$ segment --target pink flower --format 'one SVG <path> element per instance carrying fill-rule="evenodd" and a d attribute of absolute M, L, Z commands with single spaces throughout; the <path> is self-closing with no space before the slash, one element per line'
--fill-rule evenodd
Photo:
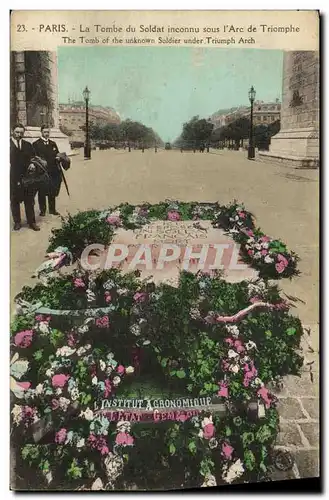
<path fill-rule="evenodd" d="M 108 224 L 112 225 L 117 226 L 121 225 L 121 220 L 120 216 L 116 215 L 109 215 L 106 220 Z"/>
<path fill-rule="evenodd" d="M 102 446 L 100 450 L 101 455 L 105 455 L 109 454 L 109 448 L 106 446 Z"/>
<path fill-rule="evenodd" d="M 248 300 L 252 303 L 255 303 L 261 301 L 261 300 L 260 298 L 256 296 L 257 297 L 253 297 Z"/>
<path fill-rule="evenodd" d="M 252 237 L 254 234 L 254 232 L 250 229 L 249 229 L 245 231 L 248 236 Z"/>
<path fill-rule="evenodd" d="M 215 428 L 214 424 L 210 423 L 203 428 L 203 437 L 208 440 L 212 438 L 213 437 L 215 432 Z"/>
<path fill-rule="evenodd" d="M 29 382 L 22 382 L 16 381 L 16 384 L 20 386 L 22 389 L 27 390 L 31 387 L 31 383 Z"/>
<path fill-rule="evenodd" d="M 253 379 L 257 376 L 258 372 L 256 368 L 254 367 L 253 362 L 251 362 L 250 366 L 250 370 L 248 364 L 245 364 L 244 367 L 244 372 L 245 370 L 243 385 L 246 387 L 248 387 L 252 379 Z"/>
<path fill-rule="evenodd" d="M 265 387 L 261 387 L 258 391 L 257 394 L 263 399 L 266 408 L 269 408 L 271 403 L 271 399 L 269 397 L 269 392 Z"/>
<path fill-rule="evenodd" d="M 61 428 L 55 435 L 55 442 L 58 444 L 63 444 L 65 442 L 67 434 L 67 430 L 65 428 Z"/>
<path fill-rule="evenodd" d="M 108 316 L 104 316 L 100 318 L 97 318 L 96 321 L 96 326 L 100 328 L 108 328 L 109 326 L 109 320 Z"/>
<path fill-rule="evenodd" d="M 249 256 L 253 256 L 254 254 L 254 250 L 249 249 L 247 252 Z"/>
<path fill-rule="evenodd" d="M 217 394 L 219 396 L 227 398 L 228 396 L 228 383 L 223 381 L 219 383 L 220 389 Z"/>
<path fill-rule="evenodd" d="M 271 238 L 267 236 L 262 236 L 259 240 L 259 241 L 264 242 L 270 242 L 271 240 Z"/>
<path fill-rule="evenodd" d="M 70 376 L 62 374 L 57 374 L 52 377 L 52 383 L 53 387 L 60 387 L 60 388 L 64 387 Z"/>
<path fill-rule="evenodd" d="M 263 249 L 262 251 L 261 249 L 261 254 L 262 256 L 266 256 L 268 253 L 269 252 L 265 249 Z"/>
<path fill-rule="evenodd" d="M 26 348 L 30 346 L 32 342 L 33 336 L 33 331 L 31 330 L 27 330 L 16 333 L 14 341 L 16 346 L 23 348 Z"/>
<path fill-rule="evenodd" d="M 69 333 L 67 337 L 67 342 L 68 346 L 72 348 L 75 347 L 77 340 L 76 335 L 75 337 L 74 333 Z"/>
<path fill-rule="evenodd" d="M 224 442 L 222 445 L 222 456 L 224 456 L 224 458 L 229 460 L 232 458 L 232 454 L 234 450 L 234 448 L 230 445 L 228 443 Z"/>
<path fill-rule="evenodd" d="M 125 373 L 125 369 L 123 365 L 119 365 L 117 368 L 117 372 L 121 375 Z"/>
<path fill-rule="evenodd" d="M 283 262 L 278 262 L 280 263 L 276 263 L 275 266 L 276 271 L 280 274 L 284 271 L 286 267 Z"/>
<path fill-rule="evenodd" d="M 240 211 L 239 213 L 238 211 L 238 216 L 243 219 L 247 218 L 246 217 L 246 216 L 245 212 Z"/>
<path fill-rule="evenodd" d="M 41 314 L 42 315 L 37 315 L 35 316 L 35 320 L 39 322 L 48 322 L 46 323 L 50 322 L 51 318 L 51 316 L 45 316 Z"/>
<path fill-rule="evenodd" d="M 52 399 L 51 403 L 52 405 L 52 409 L 54 410 L 58 409 L 60 405 L 59 406 L 59 401 L 55 399 Z"/>
<path fill-rule="evenodd" d="M 228 371 L 230 364 L 225 360 L 223 360 L 222 363 L 222 367 L 223 371 Z"/>
<path fill-rule="evenodd" d="M 277 260 L 280 262 L 281 262 L 286 266 L 284 267 L 288 266 L 288 261 L 282 254 L 278 254 L 277 256 Z"/>
<path fill-rule="evenodd" d="M 175 211 L 176 210 L 172 210 L 168 212 L 167 216 L 168 220 L 173 221 L 179 221 L 181 218 L 179 212 Z"/>
<path fill-rule="evenodd" d="M 224 339 L 224 341 L 225 342 L 231 346 L 233 345 L 233 340 L 231 338 L 228 338 Z"/>
<path fill-rule="evenodd" d="M 125 446 L 128 445 L 133 445 L 134 441 L 133 437 L 129 434 L 124 432 L 119 432 L 116 437 L 116 444 L 119 445 Z"/>
<path fill-rule="evenodd" d="M 84 282 L 81 278 L 75 278 L 73 281 L 74 286 L 77 288 L 85 288 L 86 286 Z"/>
<path fill-rule="evenodd" d="M 111 380 L 107 379 L 105 381 L 105 386 L 104 397 L 106 398 L 110 395 L 112 390 L 112 386 L 110 381 Z"/>
<path fill-rule="evenodd" d="M 111 292 L 106 291 L 105 294 L 105 299 L 106 303 L 107 303 L 111 302 L 112 298 L 111 294 L 109 293 Z"/>
<path fill-rule="evenodd" d="M 133 297 L 134 301 L 138 303 L 140 303 L 145 302 L 148 296 L 149 295 L 145 292 L 136 292 Z"/>

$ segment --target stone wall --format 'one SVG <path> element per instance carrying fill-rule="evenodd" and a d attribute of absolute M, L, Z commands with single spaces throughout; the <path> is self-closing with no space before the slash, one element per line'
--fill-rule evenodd
<path fill-rule="evenodd" d="M 282 105 L 281 110 L 281 131 L 271 139 L 270 152 L 260 152 L 259 156 L 263 161 L 267 160 L 285 162 L 291 166 L 302 168 L 308 167 L 313 168 L 319 166 L 319 52 L 313 51 L 304 51 L 300 52 L 288 52 L 284 53 L 283 74 Z"/>

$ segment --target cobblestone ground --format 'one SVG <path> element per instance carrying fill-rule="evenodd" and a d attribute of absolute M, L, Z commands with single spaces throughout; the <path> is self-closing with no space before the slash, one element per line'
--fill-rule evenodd
<path fill-rule="evenodd" d="M 81 153 L 72 158 L 72 168 L 66 173 L 71 193 L 70 199 L 63 188 L 58 199 L 58 209 L 63 215 L 81 210 L 106 208 L 124 202 L 135 204 L 145 201 L 155 203 L 168 198 L 186 201 L 217 201 L 227 203 L 235 199 L 244 202 L 246 208 L 255 214 L 259 226 L 269 235 L 280 238 L 287 243 L 289 248 L 299 254 L 301 275 L 291 280 L 282 280 L 279 284 L 285 293 L 299 298 L 294 313 L 299 316 L 305 327 L 305 333 L 302 344 L 305 361 L 302 377 L 285 377 L 283 388 L 278 392 L 281 429 L 277 444 L 278 448 L 290 449 L 296 461 L 290 472 L 274 472 L 273 479 L 312 477 L 319 475 L 319 319 L 318 272 L 319 183 L 318 170 L 297 170 L 278 165 L 246 160 L 245 152 L 223 151 L 204 153 L 148 150 L 143 153 L 139 151 L 94 151 L 90 161 L 84 161 Z M 18 233 L 12 233 L 11 246 L 11 302 L 24 285 L 33 284 L 32 273 L 43 260 L 51 228 L 61 226 L 59 217 L 49 216 L 38 221 L 42 229 L 36 233 L 24 227 Z"/>

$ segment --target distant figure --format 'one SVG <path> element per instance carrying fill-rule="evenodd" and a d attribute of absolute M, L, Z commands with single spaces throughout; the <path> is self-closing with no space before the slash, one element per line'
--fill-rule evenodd
<path fill-rule="evenodd" d="M 60 215 L 56 210 L 56 198 L 59 194 L 62 180 L 62 172 L 56 158 L 59 153 L 59 151 L 56 143 L 49 139 L 50 128 L 44 124 L 41 128 L 41 137 L 33 143 L 33 146 L 35 154 L 43 159 L 47 161 L 47 166 L 50 179 L 50 182 L 39 189 L 38 195 L 38 199 L 40 211 L 40 216 L 46 216 L 46 199 L 48 196 L 48 203 L 49 213 L 53 215 Z"/>
<path fill-rule="evenodd" d="M 20 203 L 24 201 L 26 217 L 30 229 L 38 231 L 41 229 L 36 225 L 34 207 L 34 199 L 36 192 L 33 186 L 24 185 L 24 177 L 29 173 L 35 171 L 35 166 L 30 163 L 33 156 L 33 148 L 31 144 L 23 139 L 25 128 L 22 124 L 18 124 L 13 127 L 12 137 L 10 143 L 10 194 L 11 210 L 14 223 L 14 231 L 20 230 L 21 226 L 21 220 Z"/>
<path fill-rule="evenodd" d="M 199 149 L 200 150 L 198 151 L 203 153 L 205 149 L 205 148 L 204 144 L 201 144 Z"/>

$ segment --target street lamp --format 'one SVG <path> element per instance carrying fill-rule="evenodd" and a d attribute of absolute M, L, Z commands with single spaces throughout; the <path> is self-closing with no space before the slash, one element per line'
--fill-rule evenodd
<path fill-rule="evenodd" d="M 248 159 L 253 160 L 255 157 L 254 136 L 253 135 L 253 107 L 255 99 L 256 93 L 256 92 L 253 86 L 249 90 L 248 94 L 250 103 L 250 133 L 249 138 L 248 155 Z"/>
<path fill-rule="evenodd" d="M 86 111 L 86 126 L 85 124 L 86 129 L 85 133 L 86 135 L 84 151 L 84 158 L 87 159 L 91 159 L 91 149 L 89 133 L 89 110 L 88 106 L 89 106 L 90 93 L 91 93 L 87 86 L 86 86 L 83 92 L 83 96 L 85 101 Z"/>

